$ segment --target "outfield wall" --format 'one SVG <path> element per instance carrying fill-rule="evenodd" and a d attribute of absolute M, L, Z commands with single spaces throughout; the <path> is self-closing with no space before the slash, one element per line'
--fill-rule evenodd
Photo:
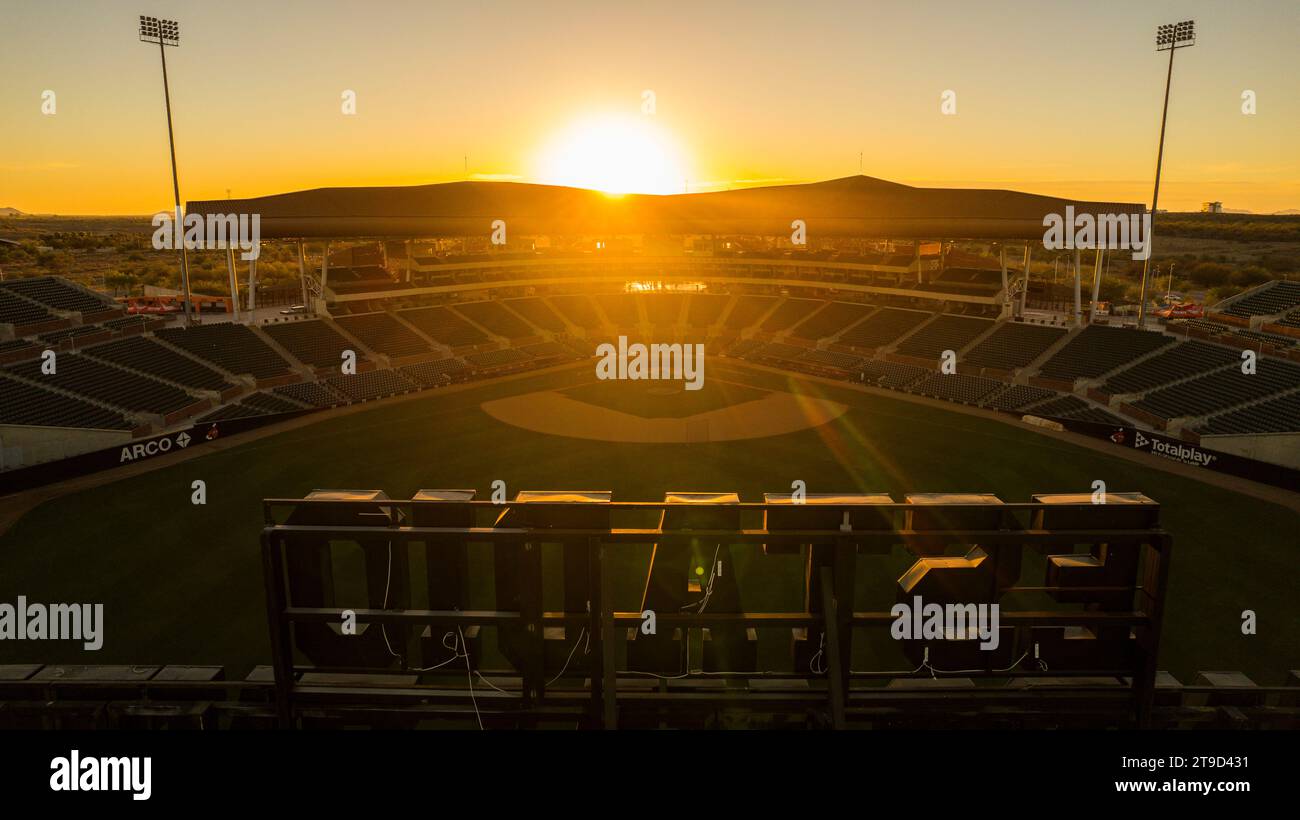
<path fill-rule="evenodd" d="M 1244 435 L 1202 435 L 1200 442 L 1221 452 L 1237 455 L 1251 459 L 1280 465 L 1293 469 L 1300 470 L 1300 433 L 1267 433 Z"/>
<path fill-rule="evenodd" d="M 1236 453 L 1210 448 L 1165 435 L 1128 426 L 1119 426 L 1061 418 L 1050 419 L 1060 423 L 1067 431 L 1109 440 L 1116 445 L 1146 452 L 1154 456 L 1216 472 L 1244 478 L 1295 492 L 1300 492 L 1300 470 Z M 1012 411 L 1010 415 L 1022 415 Z M 1300 434 L 1289 434 L 1299 438 Z"/>
<path fill-rule="evenodd" d="M 147 438 L 133 439 L 129 433 L 118 433 L 121 439 L 100 443 L 99 448 L 88 452 L 84 447 L 71 455 L 0 472 L 0 496 L 51 484 L 137 462 L 214 441 L 219 437 L 253 429 L 315 411 L 303 410 L 292 412 L 200 423 L 177 431 Z M 66 428 L 37 428 L 54 431 L 58 436 L 66 437 Z M 8 426 L 0 429 L 7 432 Z"/>
<path fill-rule="evenodd" d="M 131 442 L 132 438 L 130 431 L 20 425 L 0 425 L 0 470 L 12 470 L 70 458 L 85 453 Z"/>

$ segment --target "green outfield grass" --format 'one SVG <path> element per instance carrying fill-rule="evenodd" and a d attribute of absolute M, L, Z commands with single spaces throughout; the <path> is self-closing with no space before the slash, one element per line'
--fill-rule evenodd
<path fill-rule="evenodd" d="M 95 602 L 105 604 L 105 645 L 93 658 L 71 643 L 0 643 L 0 662 L 193 663 L 244 667 L 269 660 L 258 543 L 263 496 L 295 497 L 317 488 L 385 489 L 392 498 L 409 498 L 418 488 L 473 487 L 486 499 L 493 480 L 505 480 L 511 496 L 522 489 L 611 489 L 617 500 L 658 500 L 667 491 L 739 491 L 743 500 L 760 500 L 764 491 L 789 491 L 792 480 L 803 480 L 810 491 L 920 492 L 994 492 L 1006 501 L 1026 501 L 1035 492 L 1086 492 L 1101 478 L 1112 492 L 1141 491 L 1159 501 L 1175 547 L 1161 665 L 1186 682 L 1196 670 L 1242 669 L 1261 683 L 1277 683 L 1300 662 L 1300 604 L 1295 593 L 1298 520 L 1293 511 L 988 419 L 834 386 L 826 386 L 710 360 L 705 389 L 698 397 L 626 382 L 596 384 L 586 368 L 425 396 L 340 416 L 49 502 L 30 512 L 0 540 L 0 600 L 12 602 L 18 593 L 42 602 Z M 615 444 L 536 434 L 500 423 L 478 408 L 482 401 L 551 388 L 642 416 L 679 415 L 683 395 L 700 411 L 774 390 L 802 391 L 851 405 L 846 415 L 820 428 L 769 438 L 710 444 Z M 788 608 L 799 599 L 798 558 L 737 555 L 732 560 L 746 607 Z M 891 556 L 861 560 L 860 605 L 892 602 L 892 584 L 909 560 L 898 550 Z M 636 606 L 647 550 L 633 546 L 621 560 L 614 596 L 620 609 Z M 863 640 L 853 661 L 894 663 L 894 648 Z M 770 669 L 782 661 L 782 636 L 765 636 L 761 661 Z M 1246 608 L 1258 613 L 1258 635 L 1242 636 L 1239 617 Z M 475 558 L 476 595 L 489 591 L 487 565 Z M 191 505 L 191 481 L 206 481 L 208 505 Z"/>

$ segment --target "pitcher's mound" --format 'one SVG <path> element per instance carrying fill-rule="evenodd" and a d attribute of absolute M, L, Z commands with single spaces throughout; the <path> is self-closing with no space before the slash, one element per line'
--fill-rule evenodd
<path fill-rule="evenodd" d="M 837 418 L 847 411 L 847 406 L 841 403 L 783 392 L 772 392 L 761 398 L 681 418 L 647 418 L 574 399 L 555 391 L 540 391 L 482 403 L 481 408 L 499 421 L 536 432 L 592 440 L 639 443 L 690 443 L 749 439 L 781 435 L 819 426 Z"/>

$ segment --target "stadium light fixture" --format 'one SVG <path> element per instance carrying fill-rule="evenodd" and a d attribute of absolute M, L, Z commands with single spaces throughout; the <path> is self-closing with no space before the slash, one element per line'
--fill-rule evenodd
<path fill-rule="evenodd" d="M 1147 303 L 1147 292 L 1151 262 L 1153 254 L 1153 241 L 1154 225 L 1157 208 L 1170 87 L 1171 83 L 1174 54 L 1179 49 L 1195 45 L 1195 25 L 1193 20 L 1157 26 L 1156 39 L 1156 50 L 1170 52 L 1160 132 L 1152 205 L 1146 240 L 1146 248 L 1147 252 L 1142 275 L 1139 310 L 1137 325 L 1139 329 L 1144 328 Z"/>
<path fill-rule="evenodd" d="M 179 234 L 181 225 L 181 204 L 175 150 L 165 52 L 166 47 L 179 47 L 179 25 L 177 21 L 139 15 L 139 41 L 159 45 L 164 85 L 165 102 L 175 202 L 174 218 L 176 222 L 172 230 Z M 183 239 L 179 244 L 185 320 L 187 325 L 193 323 L 192 301 L 186 248 Z"/>

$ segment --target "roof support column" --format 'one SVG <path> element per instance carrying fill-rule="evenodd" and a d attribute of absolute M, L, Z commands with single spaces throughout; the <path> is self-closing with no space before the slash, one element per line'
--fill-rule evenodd
<path fill-rule="evenodd" d="M 412 275 L 412 254 L 413 250 L 411 240 L 407 239 L 405 242 L 405 282 L 410 284 Z"/>
<path fill-rule="evenodd" d="M 308 298 L 307 276 L 305 269 L 305 256 L 303 239 L 296 240 L 296 245 L 302 297 L 302 303 L 305 312 L 310 309 Z"/>
<path fill-rule="evenodd" d="M 327 283 L 329 260 L 329 241 L 327 240 L 324 246 L 322 261 L 320 285 L 321 289 L 321 298 L 324 299 L 325 290 Z"/>
<path fill-rule="evenodd" d="M 249 295 L 247 308 L 251 314 L 256 308 L 257 274 L 256 264 L 258 260 L 256 255 L 248 260 L 248 279 L 247 288 Z M 260 255 L 260 241 L 257 247 L 258 255 Z"/>
<path fill-rule="evenodd" d="M 1019 295 L 1019 308 L 1018 315 L 1023 318 L 1025 314 L 1027 302 L 1027 296 L 1029 285 L 1029 278 L 1032 253 L 1032 247 L 1030 243 L 1026 243 L 1024 250 L 1024 271 L 1023 286 Z"/>
<path fill-rule="evenodd" d="M 1105 249 L 1099 247 L 1095 254 L 1094 265 L 1094 276 L 1091 301 L 1089 313 L 1089 323 L 1095 322 L 1095 316 L 1099 299 L 1101 282 L 1103 274 L 1103 264 L 1105 257 Z"/>
<path fill-rule="evenodd" d="M 234 321 L 240 321 L 239 298 L 235 265 L 234 248 L 228 241 L 225 248 L 226 252 L 227 269 L 231 303 L 231 311 Z"/>
<path fill-rule="evenodd" d="M 916 281 L 917 285 L 923 284 L 922 278 L 921 259 L 921 244 L 919 239 L 914 241 L 913 250 L 914 248 L 913 263 L 916 273 Z"/>
<path fill-rule="evenodd" d="M 1074 252 L 1074 265 L 1073 288 L 1074 309 L 1073 316 L 1074 324 L 1078 326 L 1082 324 L 1081 296 L 1081 250 L 1076 248 Z"/>

